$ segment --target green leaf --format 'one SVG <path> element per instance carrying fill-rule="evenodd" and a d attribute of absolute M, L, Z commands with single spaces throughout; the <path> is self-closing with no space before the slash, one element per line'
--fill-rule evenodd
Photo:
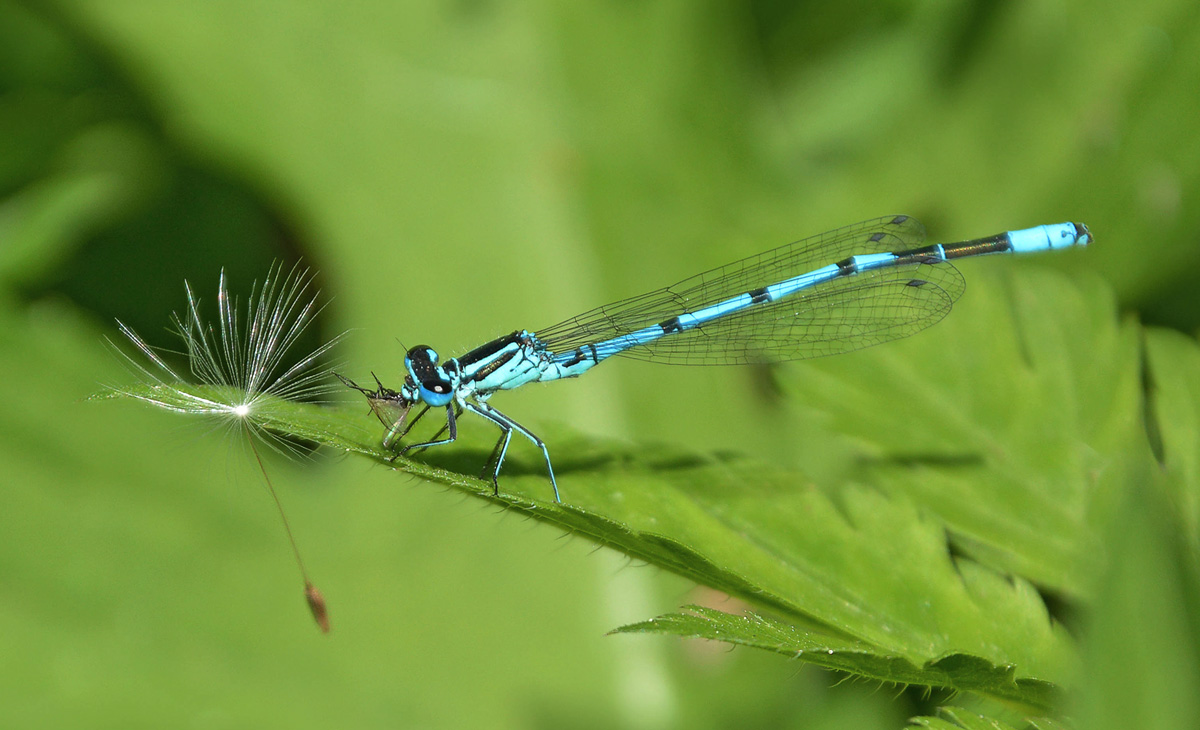
<path fill-rule="evenodd" d="M 561 481 L 570 485 L 563 504 L 553 503 L 541 459 L 517 460 L 506 468 L 500 495 L 493 496 L 490 482 L 462 474 L 483 465 L 491 442 L 464 432 L 456 449 L 430 450 L 427 463 L 398 458 L 377 446 L 381 427 L 365 412 L 264 399 L 249 416 L 260 426 L 360 454 L 522 512 L 774 611 L 797 630 L 811 630 L 824 642 L 839 638 L 838 649 L 854 648 L 861 661 L 878 667 L 867 675 L 894 681 L 977 689 L 1038 707 L 1047 706 L 1050 682 L 1065 681 L 1072 654 L 1068 637 L 1048 620 L 1039 597 L 1025 581 L 1008 579 L 966 560 L 954 560 L 948 555 L 942 526 L 907 503 L 868 489 L 847 486 L 837 504 L 798 473 L 746 460 L 708 456 L 662 446 L 640 447 L 586 439 L 566 432 L 544 433 L 565 456 L 557 461 Z M 162 386 L 138 386 L 128 390 L 136 398 L 163 399 Z M 190 386 L 189 394 L 219 399 L 218 389 Z"/>
<path fill-rule="evenodd" d="M 955 654 L 917 666 L 907 658 L 881 654 L 875 646 L 843 637 L 806 629 L 753 613 L 737 616 L 694 604 L 685 608 L 686 613 L 669 614 L 615 629 L 613 633 L 669 633 L 690 638 L 700 638 L 765 649 L 826 668 L 854 673 L 872 679 L 901 685 L 914 684 L 943 686 L 978 692 L 1030 706 L 1051 707 L 1058 692 L 1052 684 L 1035 680 L 1015 678 L 1013 668 L 992 665 L 977 657 Z"/>
<path fill-rule="evenodd" d="M 739 617 L 701 609 L 624 628 L 622 632 L 657 631 L 730 640 L 883 681 L 971 690 L 1043 711 L 1052 708 L 1058 687 L 1072 684 L 1076 658 L 1073 642 L 1051 618 L 1028 577 L 1071 595 L 1086 596 L 1099 564 L 1095 523 L 1112 513 L 1111 502 L 1151 460 L 1140 424 L 1137 334 L 1133 326 L 1115 327 L 1109 295 L 1098 286 L 1074 290 L 1058 277 L 1034 274 L 999 285 L 986 278 L 951 326 L 919 348 L 910 342 L 824 363 L 805 364 L 789 387 L 870 455 L 869 465 L 823 482 L 780 466 L 656 445 L 635 446 L 583 437 L 564 429 L 538 429 L 553 447 L 564 503 L 553 502 L 540 454 L 514 454 L 506 464 L 498 495 L 489 481 L 474 476 L 486 461 L 495 434 L 464 418 L 458 444 L 399 459 L 379 444 L 383 429 L 366 408 L 330 408 L 259 396 L 242 423 L 361 455 L 514 509 L 747 601 L 772 614 Z M 158 384 L 128 388 L 127 395 L 170 406 L 173 393 L 184 403 L 200 399 L 233 404 L 244 401 L 226 388 Z M 953 539 L 969 557 L 953 557 L 947 539 Z M 217 416 L 236 424 L 240 418 L 231 410 Z"/>
<path fill-rule="evenodd" d="M 910 499 L 945 522 L 958 550 L 998 570 L 1019 575 L 1068 597 L 1085 598 L 1103 565 L 1097 526 L 1104 523 L 1132 476 L 1152 468 L 1141 417 L 1141 378 L 1137 328 L 1131 323 L 1114 327 L 1116 306 L 1106 288 L 1094 281 L 1080 288 L 1067 286 L 1060 275 L 1028 266 L 1019 277 L 998 278 L 974 270 L 964 300 L 924 344 L 911 341 L 841 359 L 805 364 L 803 377 L 789 378 L 784 384 L 808 418 L 821 419 L 850 438 L 861 465 L 848 476 L 866 481 L 893 495 Z"/>

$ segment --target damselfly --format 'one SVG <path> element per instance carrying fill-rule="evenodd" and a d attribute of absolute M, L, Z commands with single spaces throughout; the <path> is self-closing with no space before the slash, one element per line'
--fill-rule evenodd
<path fill-rule="evenodd" d="M 950 260 L 996 253 L 1025 253 L 1087 245 L 1092 239 L 1086 226 L 1078 223 L 1053 224 L 955 243 L 922 246 L 924 227 L 910 216 L 887 216 L 824 233 L 702 273 L 665 288 L 599 307 L 542 330 L 518 330 L 443 363 L 434 349 L 422 344 L 406 351 L 406 378 L 398 392 L 380 384 L 374 392 L 343 378 L 347 385 L 364 393 L 387 430 L 382 444 L 391 449 L 430 408 L 445 408 L 446 423 L 431 440 L 406 445 L 396 454 L 452 443 L 457 439 L 457 419 L 465 409 L 498 426 L 502 433 L 484 468 L 499 495 L 498 478 L 514 430 L 532 441 L 543 453 L 556 501 L 561 501 L 547 446 L 539 437 L 486 402 L 494 393 L 530 383 L 577 377 L 611 356 L 622 356 L 662 363 L 718 365 L 803 359 L 848 352 L 911 335 L 942 320 L 966 286 Z M 408 413 L 418 403 L 423 409 L 409 422 Z"/>

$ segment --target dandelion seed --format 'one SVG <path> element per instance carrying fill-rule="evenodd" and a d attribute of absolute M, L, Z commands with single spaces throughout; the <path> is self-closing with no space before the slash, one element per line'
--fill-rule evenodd
<path fill-rule="evenodd" d="M 200 300 L 186 281 L 187 307 L 183 314 L 172 314 L 172 331 L 182 340 L 184 356 L 191 378 L 184 377 L 167 363 L 164 353 L 149 345 L 140 335 L 118 320 L 118 327 L 149 362 L 144 364 L 114 346 L 143 382 L 139 386 L 111 388 L 112 393 L 134 398 L 179 413 L 216 417 L 245 434 L 285 528 L 305 586 L 305 598 L 319 627 L 327 632 L 330 626 L 322 596 L 309 580 L 284 510 L 257 448 L 258 439 L 278 451 L 296 451 L 293 445 L 268 429 L 270 404 L 281 401 L 312 400 L 335 389 L 328 380 L 332 369 L 319 364 L 341 338 L 340 334 L 294 361 L 288 354 L 320 313 L 310 271 L 296 265 L 286 272 L 279 262 L 271 267 L 261 287 L 253 284 L 243 312 L 238 301 L 230 296 L 226 274 L 221 272 L 217 296 L 218 317 L 216 327 L 202 316 Z"/>
<path fill-rule="evenodd" d="M 114 388 L 115 392 L 184 414 L 225 416 L 235 423 L 243 423 L 272 443 L 276 443 L 255 417 L 272 400 L 312 400 L 333 390 L 328 378 L 331 370 L 317 365 L 341 338 L 341 334 L 294 361 L 288 361 L 289 352 L 320 313 L 316 293 L 311 293 L 312 274 L 296 265 L 286 272 L 278 263 L 271 268 L 261 287 L 253 285 L 243 313 L 235 299 L 230 296 L 226 274 L 222 270 L 217 295 L 218 315 L 216 328 L 201 314 L 201 303 L 190 284 L 185 283 L 188 306 L 183 314 L 172 314 L 172 329 L 182 342 L 191 379 L 181 376 L 161 354 L 132 329 L 118 320 L 118 328 L 150 362 L 146 363 L 124 356 L 143 381 L 142 387 Z"/>

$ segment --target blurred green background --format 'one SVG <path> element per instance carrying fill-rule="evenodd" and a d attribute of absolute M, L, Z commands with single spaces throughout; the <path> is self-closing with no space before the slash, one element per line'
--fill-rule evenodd
<path fill-rule="evenodd" d="M 988 267 L 1055 266 L 1108 280 L 1129 312 L 1192 334 L 1199 324 L 1200 6 L 1190 2 L 964 1 L 817 2 L 376 2 L 0 1 L 0 677 L 0 705 L 11 727 L 896 727 L 924 706 L 919 691 L 898 697 L 767 655 L 654 637 L 603 637 L 604 631 L 698 598 L 688 582 L 363 461 L 332 458 L 270 464 L 313 573 L 332 605 L 334 634 L 319 636 L 304 610 L 283 534 L 244 448 L 220 431 L 126 402 L 82 402 L 90 393 L 130 378 L 104 343 L 117 316 L 159 345 L 186 278 L 211 302 L 222 266 L 243 292 L 276 258 L 315 266 L 327 301 L 321 336 L 352 329 L 339 353 L 349 375 L 398 381 L 403 341 L 456 353 L 519 327 L 539 328 L 600 304 L 826 229 L 896 211 L 918 216 L 939 241 L 1064 220 L 1086 221 L 1099 241 L 1084 257 L 965 265 L 968 281 Z M 758 368 L 672 368 L 626 362 L 573 382 L 506 395 L 501 407 L 532 427 L 559 421 L 593 434 L 735 451 L 794 465 L 799 424 Z"/>

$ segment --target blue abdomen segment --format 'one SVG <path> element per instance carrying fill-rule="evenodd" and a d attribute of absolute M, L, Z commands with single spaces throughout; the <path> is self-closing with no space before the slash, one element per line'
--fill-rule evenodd
<path fill-rule="evenodd" d="M 1059 223 L 1015 231 L 1011 231 L 1007 234 L 1011 244 L 1013 253 L 1025 253 L 1069 248 L 1075 246 L 1085 246 L 1092 240 L 1086 225 L 1074 223 Z"/>

